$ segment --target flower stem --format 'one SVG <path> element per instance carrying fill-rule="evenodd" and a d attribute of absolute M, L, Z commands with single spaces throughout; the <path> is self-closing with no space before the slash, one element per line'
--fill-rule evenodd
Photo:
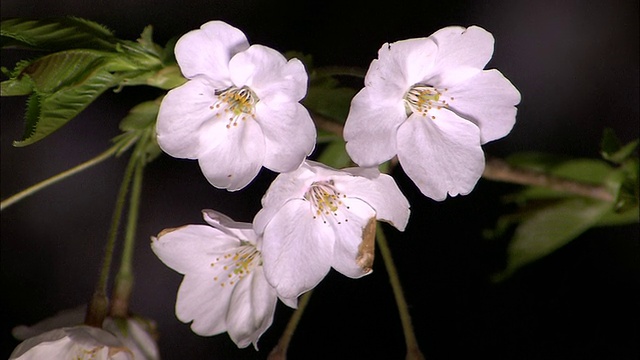
<path fill-rule="evenodd" d="M 104 256 L 100 275 L 86 314 L 85 320 L 85 324 L 96 327 L 102 327 L 102 324 L 108 312 L 107 285 L 113 256 L 113 252 L 123 210 L 132 176 L 136 163 L 136 156 L 131 156 L 126 169 L 124 175 L 116 200 L 110 228 L 108 233 Z"/>
<path fill-rule="evenodd" d="M 311 290 L 301 296 L 298 305 L 298 307 L 292 315 L 277 345 L 273 349 L 268 356 L 268 360 L 285 360 L 288 348 L 296 328 L 303 314 L 313 291 Z"/>
<path fill-rule="evenodd" d="M 376 240 L 388 273 L 390 282 L 393 290 L 401 321 L 407 349 L 406 360 L 421 360 L 425 359 L 420 350 L 413 328 L 408 308 L 403 292 L 398 273 L 393 260 L 382 226 L 378 223 L 376 231 Z"/>
<path fill-rule="evenodd" d="M 85 162 L 45 180 L 15 194 L 6 199 L 1 201 L 0 206 L 0 211 L 1 211 L 19 201 L 47 187 L 67 178 L 102 162 L 118 152 L 121 148 L 117 146 L 113 146 L 104 152 L 93 158 Z"/>
<path fill-rule="evenodd" d="M 138 218 L 144 168 L 145 162 L 138 158 L 133 177 L 132 185 L 129 203 L 128 220 L 125 235 L 120 267 L 116 277 L 112 297 L 111 316 L 123 318 L 128 316 L 128 310 L 129 300 L 133 287 L 134 278 L 132 269 L 135 240 Z"/>

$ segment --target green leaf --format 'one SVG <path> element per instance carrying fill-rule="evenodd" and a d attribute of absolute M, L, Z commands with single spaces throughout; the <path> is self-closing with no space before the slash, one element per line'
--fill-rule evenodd
<path fill-rule="evenodd" d="M 121 121 L 119 126 L 122 131 L 137 131 L 145 129 L 155 125 L 155 123 L 159 110 L 160 105 L 162 98 L 156 99 L 158 100 L 142 102 L 131 109 L 126 117 Z"/>
<path fill-rule="evenodd" d="M 623 145 L 612 129 L 605 129 L 601 143 L 601 154 L 603 158 L 614 163 L 619 164 L 623 163 L 628 158 L 631 156 L 638 146 L 639 140 L 637 139 L 628 143 Z"/>
<path fill-rule="evenodd" d="M 14 142 L 14 146 L 22 147 L 32 144 L 49 135 L 61 127 L 83 110 L 101 94 L 110 87 L 115 86 L 116 80 L 112 74 L 101 67 L 96 67 L 79 81 L 62 88 L 51 94 L 36 93 L 31 96 L 27 113 L 26 130 L 22 140 Z"/>
<path fill-rule="evenodd" d="M 523 221 L 517 227 L 513 238 L 508 247 L 507 269 L 497 279 L 504 279 L 522 267 L 535 261 L 551 253 L 569 242 L 597 223 L 612 207 L 611 203 L 583 198 L 571 198 L 562 200 L 553 205 L 534 213 Z"/>
<path fill-rule="evenodd" d="M 623 211 L 611 210 L 604 214 L 598 221 L 594 226 L 602 227 L 605 226 L 617 226 L 633 224 L 640 222 L 640 213 L 639 208 L 636 203 L 636 206 L 627 209 Z"/>
<path fill-rule="evenodd" d="M 0 82 L 0 96 L 23 96 L 31 94 L 33 91 L 33 83 L 31 79 L 27 76 L 17 79 L 11 79 L 4 81 Z"/>
<path fill-rule="evenodd" d="M 552 175 L 572 180 L 589 183 L 596 185 L 603 185 L 614 174 L 616 170 L 604 161 L 597 159 L 582 159 L 564 160 L 539 154 L 535 155 L 530 154 L 524 156 L 519 159 L 519 166 L 530 168 L 547 172 Z M 552 190 L 545 187 L 531 186 L 509 197 L 512 201 L 521 202 L 537 199 L 560 198 L 574 196 L 568 193 Z"/>
<path fill-rule="evenodd" d="M 5 20 L 0 23 L 1 44 L 3 48 L 12 47 L 24 47 L 37 50 L 55 51 L 84 48 L 84 49 L 107 50 L 114 51 L 118 41 L 106 27 L 91 21 L 74 17 L 36 20 L 18 18 Z"/>
<path fill-rule="evenodd" d="M 130 144 L 137 143 L 136 147 L 132 156 L 138 157 L 142 162 L 147 163 L 151 161 L 161 154 L 161 150 L 157 144 L 155 128 L 156 120 L 161 102 L 162 97 L 155 100 L 143 102 L 137 105 L 131 109 L 126 117 L 120 122 L 120 129 L 125 132 L 116 137 L 113 141 L 119 149 L 128 149 Z"/>
<path fill-rule="evenodd" d="M 106 60 L 111 56 L 107 53 L 91 50 L 69 50 L 52 54 L 39 58 L 23 68 L 15 78 L 19 80 L 26 76 L 33 81 L 34 91 L 45 94 L 49 94 L 54 92 L 61 88 L 82 80 L 87 74 L 95 69 L 106 65 Z"/>
<path fill-rule="evenodd" d="M 303 104 L 312 111 L 329 118 L 343 122 L 347 117 L 352 99 L 356 92 L 354 89 L 338 86 L 338 82 L 334 79 L 330 78 L 324 78 L 312 82 L 310 86 L 306 98 L 303 100 Z"/>
<path fill-rule="evenodd" d="M 351 165 L 351 160 L 346 151 L 345 144 L 344 140 L 340 139 L 336 139 L 328 144 L 317 159 L 317 161 L 337 169 L 343 168 Z"/>

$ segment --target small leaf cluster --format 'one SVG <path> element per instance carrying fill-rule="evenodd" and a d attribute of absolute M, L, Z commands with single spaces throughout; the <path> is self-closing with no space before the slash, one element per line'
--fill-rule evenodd
<path fill-rule="evenodd" d="M 25 130 L 21 139 L 14 142 L 14 146 L 26 146 L 43 139 L 69 122 L 108 89 L 113 88 L 117 91 L 124 86 L 137 85 L 148 85 L 168 90 L 185 82 L 173 57 L 173 46 L 161 47 L 152 41 L 152 27 L 145 28 L 137 42 L 116 38 L 112 32 L 103 26 L 94 22 L 73 17 L 57 19 L 32 20 L 26 19 L 11 19 L 3 21 L 0 25 L 1 44 L 3 49 L 20 48 L 31 50 L 38 55 L 35 59 L 19 61 L 12 71 L 3 67 L 2 72 L 8 79 L 0 83 L 0 96 L 28 96 L 25 118 Z"/>
<path fill-rule="evenodd" d="M 615 226 L 638 223 L 639 215 L 639 170 L 637 153 L 638 139 L 623 145 L 612 131 L 607 129 L 604 134 L 601 146 L 602 159 L 566 159 L 547 154 L 533 153 L 514 154 L 506 160 L 513 166 L 545 172 L 556 177 L 604 187 L 610 191 L 611 201 L 555 191 L 545 187 L 530 186 L 508 197 L 506 201 L 517 204 L 517 212 L 500 216 L 494 230 L 486 232 L 488 238 L 497 238 L 512 234 L 507 250 L 507 265 L 503 272 L 496 275 L 495 280 L 503 280 L 514 274 L 517 270 L 542 258 L 572 241 L 592 227 Z"/>

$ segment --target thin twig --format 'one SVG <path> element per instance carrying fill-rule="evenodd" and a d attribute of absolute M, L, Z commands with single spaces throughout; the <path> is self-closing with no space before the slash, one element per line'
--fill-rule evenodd
<path fill-rule="evenodd" d="M 413 328 L 410 314 L 400 281 L 399 275 L 396 267 L 381 224 L 378 224 L 376 231 L 376 241 L 384 262 L 389 278 L 396 302 L 403 330 L 407 351 L 406 360 L 425 360 L 424 356 L 420 350 Z"/>
<path fill-rule="evenodd" d="M 483 177 L 490 180 L 505 182 L 523 185 L 539 186 L 558 191 L 579 195 L 609 202 L 614 200 L 614 195 L 606 187 L 588 183 L 576 181 L 552 175 L 548 173 L 523 168 L 515 167 L 500 159 L 494 158 L 487 159 Z"/>
<path fill-rule="evenodd" d="M 116 146 L 114 146 L 95 157 L 83 163 L 38 183 L 11 196 L 0 203 L 0 211 L 1 211 L 13 204 L 47 187 L 98 164 L 114 155 L 120 149 Z"/>
<path fill-rule="evenodd" d="M 298 305 L 298 307 L 292 315 L 277 344 L 268 355 L 268 360 L 286 360 L 288 348 L 294 333 L 303 314 L 313 291 L 311 290 L 301 296 Z"/>

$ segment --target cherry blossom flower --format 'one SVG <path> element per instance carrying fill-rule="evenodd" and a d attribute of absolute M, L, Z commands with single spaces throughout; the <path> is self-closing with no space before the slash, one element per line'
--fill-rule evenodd
<path fill-rule="evenodd" d="M 267 279 L 283 297 L 295 297 L 317 285 L 332 267 L 350 278 L 358 278 L 371 272 L 372 251 L 363 247 L 372 249 L 375 230 L 375 220 L 387 221 L 402 232 L 407 224 L 410 212 L 408 203 L 391 176 L 379 173 L 377 169 L 352 168 L 337 170 L 316 162 L 308 161 L 295 171 L 280 174 L 272 183 L 262 200 L 262 208 L 254 218 L 254 230 L 264 238 L 262 251 L 264 262 L 264 269 Z"/>
<path fill-rule="evenodd" d="M 474 187 L 484 170 L 484 155 L 481 145 L 507 135 L 514 125 L 520 93 L 498 70 L 483 70 L 492 55 L 494 40 L 491 34 L 479 27 L 446 27 L 425 38 L 410 39 L 382 45 L 377 59 L 373 60 L 365 78 L 365 86 L 353 99 L 344 130 L 347 152 L 359 166 L 376 166 L 396 156 L 403 169 L 425 195 L 436 200 L 444 200 L 448 194 L 452 196 L 468 194 Z"/>
<path fill-rule="evenodd" d="M 104 322 L 102 328 L 115 336 L 120 343 L 119 347 L 126 347 L 128 352 L 137 360 L 156 360 L 160 358 L 158 347 L 153 335 L 155 332 L 155 324 L 150 320 L 137 316 L 133 316 L 126 318 L 119 318 L 107 317 Z M 72 309 L 64 310 L 31 326 L 26 326 L 22 325 L 15 327 L 12 331 L 12 335 L 19 340 L 26 340 L 30 338 L 34 338 L 43 334 L 55 330 L 59 330 L 76 327 L 83 323 L 87 309 L 86 304 Z M 112 339 L 110 335 L 106 335 L 107 339 Z M 51 344 L 41 346 L 48 348 Z M 96 333 L 101 336 L 101 332 Z"/>
<path fill-rule="evenodd" d="M 16 347 L 10 356 L 9 360 L 46 359 L 50 359 L 53 353 L 57 359 L 118 360 L 133 360 L 135 355 L 127 348 L 111 333 L 102 329 L 81 325 L 82 326 L 67 327 L 51 330 L 25 340 Z"/>
<path fill-rule="evenodd" d="M 259 45 L 250 46 L 244 34 L 238 29 L 220 21 L 211 21 L 186 34 L 178 40 L 175 49 L 176 58 L 182 72 L 188 80 L 185 84 L 168 92 L 161 103 L 156 128 L 158 142 L 163 151 L 176 158 L 197 159 L 205 176 L 212 185 L 232 191 L 245 187 L 258 173 L 262 166 L 277 172 L 291 171 L 298 167 L 315 146 L 316 130 L 309 113 L 299 102 L 306 94 L 308 77 L 302 63 L 297 59 L 286 60 L 282 54 L 270 48 Z"/>
<path fill-rule="evenodd" d="M 185 275 L 178 292 L 176 304 L 176 316 L 185 323 L 192 322 L 191 329 L 199 335 L 208 336 L 227 332 L 238 347 L 243 348 L 253 343 L 256 350 L 258 340 L 272 322 L 278 297 L 264 277 L 260 248 L 260 242 L 250 223 L 240 223 L 212 210 L 203 210 L 203 216 L 208 225 L 189 225 L 174 229 L 163 230 L 156 238 L 152 238 L 152 248 L 155 253 L 166 265 L 180 273 Z M 291 307 L 297 307 L 297 300 L 293 298 L 280 298 L 284 303 Z"/>

